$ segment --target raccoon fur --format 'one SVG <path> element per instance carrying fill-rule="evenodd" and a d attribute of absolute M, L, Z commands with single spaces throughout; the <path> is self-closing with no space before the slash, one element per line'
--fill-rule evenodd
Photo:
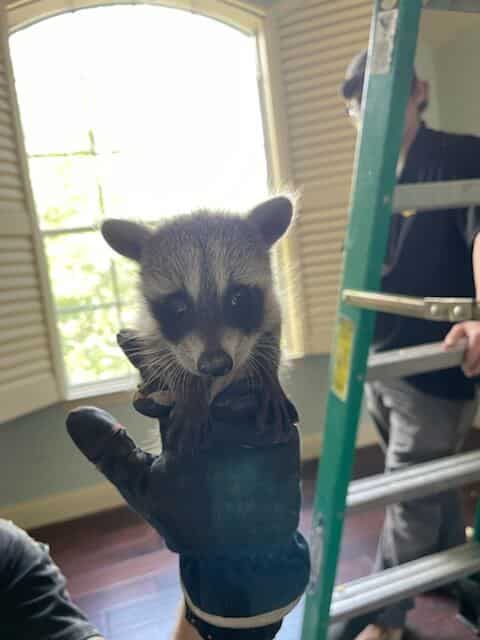
<path fill-rule="evenodd" d="M 266 201 L 244 215 L 202 210 L 167 221 L 155 230 L 134 222 L 113 219 L 105 220 L 101 230 L 106 242 L 120 254 L 137 262 L 140 267 L 140 287 L 143 303 L 137 326 L 131 336 L 136 348 L 130 351 L 131 359 L 141 370 L 145 389 L 168 388 L 174 399 L 174 432 L 180 448 L 195 448 L 205 436 L 210 401 L 226 386 L 239 379 L 248 379 L 253 388 L 261 390 L 262 406 L 257 419 L 258 430 L 267 423 L 267 411 L 273 410 L 275 415 L 268 422 L 279 426 L 274 439 L 281 440 L 286 399 L 279 383 L 281 311 L 272 276 L 270 249 L 286 232 L 292 220 L 293 204 L 289 198 L 281 196 Z"/>

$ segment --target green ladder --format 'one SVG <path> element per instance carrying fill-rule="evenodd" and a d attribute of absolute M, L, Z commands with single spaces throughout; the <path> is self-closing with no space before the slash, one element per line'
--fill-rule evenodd
<path fill-rule="evenodd" d="M 480 181 L 464 181 L 395 187 L 397 161 L 400 149 L 404 118 L 412 77 L 421 10 L 447 10 L 480 12 L 480 0 L 376 0 L 371 30 L 364 98 L 363 122 L 357 141 L 348 228 L 345 245 L 343 276 L 334 349 L 331 365 L 323 448 L 317 481 L 311 536 L 312 577 L 306 593 L 302 640 L 326 640 L 329 623 L 350 618 L 480 571 L 480 529 L 478 525 L 472 542 L 455 549 L 428 557 L 334 588 L 341 536 L 346 513 L 431 494 L 480 479 L 480 453 L 465 454 L 421 465 L 397 472 L 350 483 L 364 382 L 369 379 L 382 379 L 459 365 L 463 357 L 464 345 L 446 354 L 440 344 L 401 350 L 367 358 L 373 331 L 374 309 L 440 320 L 461 320 L 480 317 L 480 307 L 470 299 L 420 299 L 378 294 L 391 214 L 394 210 L 447 208 L 480 204 Z"/>

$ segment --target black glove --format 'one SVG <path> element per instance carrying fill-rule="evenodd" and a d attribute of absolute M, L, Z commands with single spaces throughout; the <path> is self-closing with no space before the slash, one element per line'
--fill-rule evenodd
<path fill-rule="evenodd" d="M 242 638 L 260 626 L 266 633 L 260 637 L 273 637 L 284 615 L 296 604 L 308 581 L 309 557 L 306 542 L 297 531 L 301 500 L 300 487 L 299 438 L 295 423 L 297 415 L 293 405 L 289 406 L 291 422 L 285 426 L 289 433 L 288 442 L 270 445 L 256 428 L 256 410 L 261 399 L 242 381 L 223 391 L 210 408 L 208 423 L 208 447 L 192 452 L 170 449 L 168 436 L 172 406 L 168 390 L 158 391 L 149 396 L 137 394 L 134 404 L 141 413 L 159 418 L 163 447 L 162 455 L 155 456 L 139 449 L 122 426 L 108 413 L 93 407 L 79 408 L 69 414 L 66 427 L 77 446 L 117 488 L 130 506 L 155 528 L 165 539 L 167 546 L 180 554 L 180 572 L 190 619 L 205 637 L 230 638 L 241 620 Z"/>

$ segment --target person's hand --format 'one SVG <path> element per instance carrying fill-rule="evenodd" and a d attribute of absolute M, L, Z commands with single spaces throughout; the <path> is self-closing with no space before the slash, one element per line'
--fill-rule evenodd
<path fill-rule="evenodd" d="M 445 338 L 444 344 L 447 349 L 457 346 L 461 340 L 466 340 L 466 350 L 462 367 L 464 372 L 467 377 L 475 377 L 480 375 L 480 321 L 466 321 L 454 325 Z"/>
<path fill-rule="evenodd" d="M 261 398 L 249 390 L 246 381 L 239 381 L 222 392 L 213 403 L 208 428 L 208 447 L 193 451 L 171 447 L 169 438 L 162 435 L 163 449 L 161 455 L 154 455 L 139 448 L 122 425 L 109 413 L 96 407 L 81 407 L 70 412 L 67 418 L 67 430 L 78 448 L 116 487 L 130 506 L 160 533 L 171 550 L 214 549 L 225 543 L 237 544 L 278 542 L 287 538 L 295 531 L 300 505 L 299 480 L 299 436 L 295 424 L 297 417 L 293 404 L 288 429 L 289 437 L 285 443 L 270 443 L 256 428 L 256 416 L 261 405 Z M 147 398 L 138 398 L 134 405 L 142 413 L 159 418 L 162 431 L 168 433 L 170 408 Z M 245 514 L 245 503 L 249 504 L 249 518 Z M 275 504 L 275 515 L 270 507 Z"/>

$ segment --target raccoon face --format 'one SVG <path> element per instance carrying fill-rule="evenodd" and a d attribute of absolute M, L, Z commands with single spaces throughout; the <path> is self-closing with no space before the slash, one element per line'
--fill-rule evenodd
<path fill-rule="evenodd" d="M 156 338 L 156 344 L 168 350 L 183 369 L 194 375 L 218 378 L 232 374 L 246 364 L 260 336 L 266 333 L 280 334 L 280 310 L 273 288 L 269 249 L 286 232 L 292 217 L 292 205 L 289 199 L 279 196 L 259 205 L 246 216 L 200 211 L 166 223 L 153 232 L 138 224 L 117 220 L 108 220 L 103 224 L 102 232 L 109 245 L 120 253 L 139 262 L 141 269 L 141 287 L 145 303 L 139 333 Z"/>

